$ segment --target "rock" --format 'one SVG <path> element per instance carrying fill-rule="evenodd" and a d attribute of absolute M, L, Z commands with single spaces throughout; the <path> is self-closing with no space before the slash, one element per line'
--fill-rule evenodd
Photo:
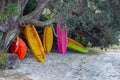
<path fill-rule="evenodd" d="M 32 57 L 33 55 L 30 49 L 28 48 L 27 47 L 27 52 L 26 57 Z"/>
<path fill-rule="evenodd" d="M 3 54 L 0 54 L 0 69 L 14 69 L 19 67 L 20 65 L 20 61 L 17 56 L 16 54 L 5 53 L 1 53 Z"/>

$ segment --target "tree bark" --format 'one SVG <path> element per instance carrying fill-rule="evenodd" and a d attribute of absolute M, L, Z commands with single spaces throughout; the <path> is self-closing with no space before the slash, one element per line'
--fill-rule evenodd
<path fill-rule="evenodd" d="M 28 14 L 23 16 L 23 11 L 25 7 L 26 3 L 27 5 L 28 0 L 2 0 L 2 4 L 0 6 L 1 6 L 0 11 L 1 12 L 7 13 L 3 11 L 5 11 L 5 6 L 7 2 L 13 2 L 18 5 L 19 10 L 20 14 L 17 16 L 6 16 L 8 17 L 4 20 L 0 21 L 0 32 L 4 33 L 3 34 L 2 38 L 0 38 L 0 42 L 1 40 L 2 42 L 0 46 L 0 50 L 5 50 L 5 52 L 7 52 L 13 40 L 20 34 L 20 30 L 19 26 L 23 25 L 22 26 L 28 23 L 31 24 L 33 24 L 38 27 L 44 27 L 45 25 L 49 25 L 53 23 L 54 22 L 58 21 L 57 17 L 58 19 L 58 17 L 55 16 L 53 19 L 48 20 L 44 22 L 39 21 L 38 18 L 41 14 L 44 9 L 47 5 L 49 1 L 53 1 L 51 0 L 37 0 L 38 2 L 36 3 L 38 3 L 36 8 L 32 12 Z M 37 15 L 37 19 L 36 17 Z"/>

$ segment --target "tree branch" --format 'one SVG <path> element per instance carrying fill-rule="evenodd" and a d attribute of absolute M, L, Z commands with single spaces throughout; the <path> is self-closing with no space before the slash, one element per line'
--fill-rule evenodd
<path fill-rule="evenodd" d="M 93 38 L 99 40 L 102 38 L 98 38 L 100 37 L 93 35 L 95 34 L 92 34 L 89 32 L 82 30 L 79 29 L 79 32 L 78 30 L 74 30 L 71 32 L 77 32 L 81 34 L 87 38 Z"/>
<path fill-rule="evenodd" d="M 18 28 L 18 27 L 15 28 L 7 32 L 4 43 L 4 49 L 7 51 L 10 45 L 14 38 L 15 39 L 17 37 L 20 32 Z"/>
<path fill-rule="evenodd" d="M 4 32 L 5 34 L 6 30 L 6 29 L 2 26 L 0 26 L 0 32 Z"/>
<path fill-rule="evenodd" d="M 0 21 L 0 31 L 4 33 L 6 33 L 9 28 L 7 26 L 7 22 L 6 24 L 7 19 Z"/>
<path fill-rule="evenodd" d="M 23 0 L 21 7 L 22 12 L 23 11 L 28 1 L 29 0 Z"/>
<path fill-rule="evenodd" d="M 28 19 L 32 18 L 37 15 L 42 13 L 43 10 L 46 6 L 49 1 L 50 0 L 41 0 L 43 1 L 39 0 L 38 4 L 37 5 L 37 6 L 34 11 L 33 11 L 27 15 L 25 16 L 23 16 L 23 18 L 27 18 Z"/>
<path fill-rule="evenodd" d="M 51 19 L 44 22 L 33 19 L 27 19 L 23 21 L 26 23 L 28 23 L 33 24 L 38 27 L 43 27 L 47 25 L 49 25 L 60 20 L 59 19 L 58 17 L 55 17 Z"/>
<path fill-rule="evenodd" d="M 28 1 L 29 0 L 22 0 L 21 5 L 21 14 L 19 15 L 23 15 L 23 12 L 26 5 Z"/>
<path fill-rule="evenodd" d="M 0 13 L 4 13 L 5 8 L 6 4 L 6 1 L 4 0 L 1 1 L 0 9 Z"/>

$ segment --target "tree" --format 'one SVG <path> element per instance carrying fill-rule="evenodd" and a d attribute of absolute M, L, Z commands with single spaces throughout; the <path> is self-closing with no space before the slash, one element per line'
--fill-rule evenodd
<path fill-rule="evenodd" d="M 1 36 L 0 40 L 1 44 L 0 45 L 0 49 L 5 49 L 3 50 L 7 51 L 11 43 L 16 37 L 16 36 L 20 34 L 20 26 L 24 26 L 27 23 L 34 24 L 36 26 L 42 27 L 46 25 L 51 24 L 51 23 L 56 21 L 56 16 L 55 16 L 51 19 L 44 22 L 39 21 L 39 19 L 42 14 L 42 12 L 46 6 L 47 6 L 50 1 L 53 1 L 51 0 L 33 0 L 37 2 L 35 9 L 31 12 L 25 15 L 23 15 L 24 9 L 26 5 L 28 2 L 28 0 L 1 0 L 0 5 L 0 31 Z"/>
<path fill-rule="evenodd" d="M 106 44 L 106 42 L 111 43 L 112 40 L 118 40 L 116 34 L 117 36 L 120 30 L 119 24 L 120 26 L 120 8 L 119 10 L 120 1 L 118 0 L 74 0 L 1 0 L 0 5 L 0 36 L 1 34 L 0 40 L 1 44 L 0 45 L 0 49 L 3 49 L 7 51 L 11 43 L 16 37 L 16 36 L 20 34 L 21 28 L 21 26 L 23 26 L 28 23 L 33 24 L 37 27 L 45 27 L 45 25 L 48 25 L 53 23 L 59 20 L 64 20 L 68 27 L 67 29 L 68 29 L 69 36 L 72 36 L 78 40 L 79 40 L 86 44 L 87 43 L 95 44 L 94 43 L 101 45 L 104 43 Z M 33 9 L 31 9 L 31 11 L 26 12 L 28 11 L 24 8 L 30 5 L 27 3 L 29 2 L 32 1 L 36 3 L 32 5 Z M 41 20 L 42 17 L 43 19 L 43 14 L 46 18 L 45 20 Z M 72 33 L 75 32 L 77 33 Z M 47 14 L 46 12 L 47 10 Z"/>
<path fill-rule="evenodd" d="M 118 35 L 120 34 L 120 17 L 119 19 L 120 13 L 119 15 L 120 9 L 120 1 L 118 0 L 113 1 L 109 0 L 75 0 L 71 2 L 71 4 L 70 5 L 70 0 L 67 6 L 65 6 L 66 8 L 67 9 L 65 14 L 64 15 L 65 20 L 69 27 L 69 35 L 74 38 L 80 42 L 81 42 L 87 46 L 89 42 L 91 45 L 92 46 L 100 46 L 107 47 L 111 44 L 115 44 L 118 43 L 118 39 L 119 39 Z M 65 12 L 63 10 L 59 10 L 61 11 Z M 67 13 L 69 14 L 66 14 Z"/>

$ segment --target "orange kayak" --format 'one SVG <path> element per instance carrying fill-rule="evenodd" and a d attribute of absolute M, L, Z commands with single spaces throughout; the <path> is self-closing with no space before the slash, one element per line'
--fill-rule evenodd
<path fill-rule="evenodd" d="M 26 56 L 27 48 L 26 44 L 25 43 L 21 38 L 17 37 L 13 42 L 10 47 L 10 52 L 14 54 L 17 54 L 18 58 L 21 60 Z"/>

